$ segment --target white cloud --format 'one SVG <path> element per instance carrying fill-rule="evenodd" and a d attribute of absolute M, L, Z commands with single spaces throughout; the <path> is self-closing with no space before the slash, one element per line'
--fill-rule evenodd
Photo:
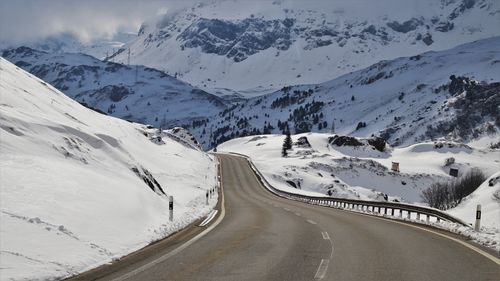
<path fill-rule="evenodd" d="M 0 0 L 0 41 L 16 44 L 30 42 L 63 33 L 68 33 L 74 35 L 84 42 L 104 38 L 110 39 L 117 31 L 125 31 L 136 32 L 143 21 L 160 13 L 165 13 L 173 6 L 185 5 L 186 1 L 146 0 L 69 0 Z"/>

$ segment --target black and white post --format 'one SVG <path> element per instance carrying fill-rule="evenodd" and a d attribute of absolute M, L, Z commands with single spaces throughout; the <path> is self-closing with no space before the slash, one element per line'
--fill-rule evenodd
<path fill-rule="evenodd" d="M 206 194 L 206 205 L 209 205 L 209 191 L 207 191 Z"/>
<path fill-rule="evenodd" d="M 173 221 L 173 196 L 169 196 L 169 220 L 172 221 Z"/>
<path fill-rule="evenodd" d="M 477 205 L 476 216 L 475 227 L 475 231 L 480 231 L 480 227 L 481 213 L 481 205 L 479 204 Z"/>

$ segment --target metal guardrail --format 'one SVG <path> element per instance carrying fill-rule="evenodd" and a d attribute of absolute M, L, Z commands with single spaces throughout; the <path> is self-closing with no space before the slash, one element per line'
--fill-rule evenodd
<path fill-rule="evenodd" d="M 311 196 L 292 193 L 277 189 L 270 184 L 255 166 L 251 160 L 247 155 L 236 153 L 231 153 L 245 158 L 247 160 L 250 167 L 255 173 L 260 182 L 271 192 L 278 196 L 297 201 L 324 206 L 342 209 L 365 212 L 376 215 L 389 215 L 395 218 L 395 212 L 397 209 L 399 218 L 403 218 L 403 212 L 406 212 L 406 218 L 411 220 L 411 214 L 416 213 L 416 221 L 423 223 L 420 216 L 425 215 L 425 223 L 429 223 L 431 217 L 435 218 L 438 223 L 441 220 L 447 221 L 469 227 L 472 227 L 465 222 L 448 214 L 436 209 L 408 204 L 395 202 L 373 201 L 349 199 L 332 197 Z"/>

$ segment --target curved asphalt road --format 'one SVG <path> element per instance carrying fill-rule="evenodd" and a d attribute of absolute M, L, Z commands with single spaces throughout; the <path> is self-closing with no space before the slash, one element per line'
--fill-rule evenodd
<path fill-rule="evenodd" d="M 80 280 L 263 280 L 454 280 L 500 280 L 500 265 L 492 260 L 450 239 L 417 228 L 383 219 L 288 200 L 277 197 L 266 191 L 260 184 L 244 158 L 219 154 L 225 198 L 225 217 L 212 231 L 178 253 L 168 258 L 161 258 L 204 229 L 196 226 L 177 234 L 163 245 L 159 243 L 110 266 L 105 266 L 74 278 Z"/>

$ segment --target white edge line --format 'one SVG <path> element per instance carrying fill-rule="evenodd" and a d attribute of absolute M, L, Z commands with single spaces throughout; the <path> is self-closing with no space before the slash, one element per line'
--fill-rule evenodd
<path fill-rule="evenodd" d="M 202 227 L 206 226 L 215 216 L 218 212 L 218 210 L 212 210 L 208 217 L 198 226 Z"/>
<path fill-rule="evenodd" d="M 314 279 L 320 279 L 324 278 L 325 275 L 328 268 L 329 260 L 327 259 L 322 259 L 314 277 Z"/>
<path fill-rule="evenodd" d="M 175 255 L 183 250 L 207 234 L 217 226 L 221 222 L 225 215 L 225 200 L 223 190 L 223 185 L 221 180 L 221 195 L 222 193 L 221 200 L 221 211 L 220 215 L 216 221 L 210 226 L 200 233 L 183 244 L 177 248 L 153 261 L 143 265 L 142 266 L 119 277 L 112 279 L 112 281 L 120 281 L 125 280 L 152 267 L 159 263 L 160 263 Z M 220 170 L 220 174 L 222 174 L 222 167 Z"/>

